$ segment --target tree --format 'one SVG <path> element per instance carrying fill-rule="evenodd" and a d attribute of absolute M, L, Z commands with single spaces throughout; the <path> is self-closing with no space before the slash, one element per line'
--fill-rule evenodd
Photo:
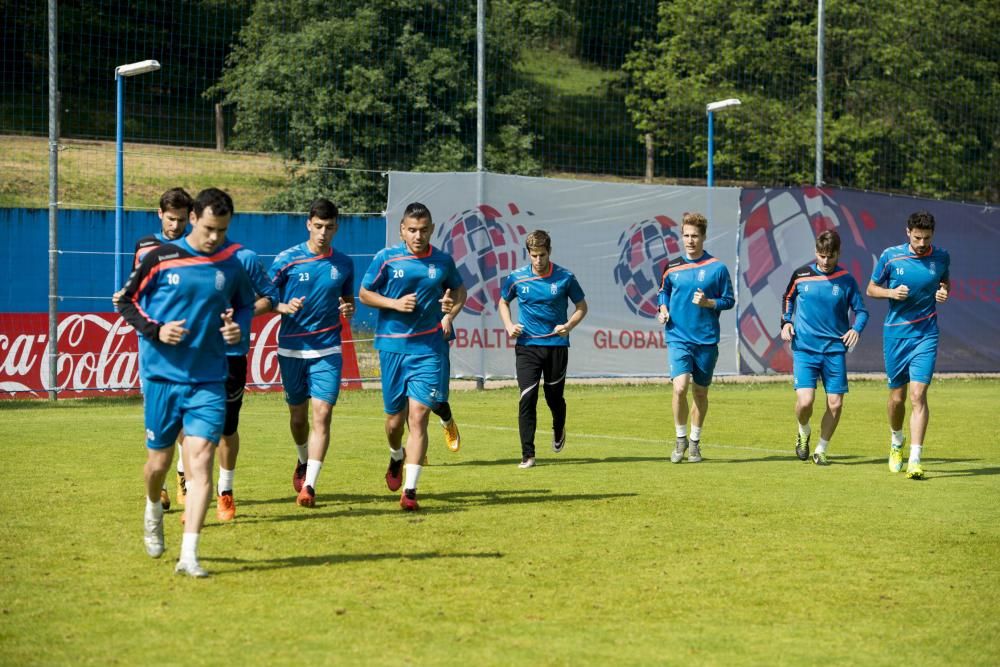
<path fill-rule="evenodd" d="M 390 170 L 466 170 L 474 165 L 476 114 L 476 3 L 435 0 L 340 0 L 334 4 L 319 0 L 258 0 L 218 84 L 209 94 L 222 93 L 237 115 L 232 139 L 242 148 L 279 153 L 292 162 L 297 180 L 290 192 L 273 203 L 284 208 L 300 208 L 318 193 L 332 195 L 345 210 L 381 210 L 385 200 L 380 173 Z M 523 128 L 524 94 L 489 81 L 489 169 L 514 165 L 520 170 L 537 173 L 538 165 L 531 156 L 532 138 Z M 509 31 L 510 24 L 494 19 L 488 26 L 491 62 L 494 67 L 515 61 L 519 44 Z"/>
<path fill-rule="evenodd" d="M 825 52 L 824 175 L 828 183 L 860 188 L 900 190 L 924 195 L 996 199 L 998 126 L 995 111 L 1000 105 L 1000 68 L 995 36 L 1000 25 L 1000 15 L 989 0 L 943 4 L 930 0 L 893 0 L 877 3 L 837 0 L 827 3 Z M 626 102 L 639 131 L 652 133 L 661 153 L 690 165 L 690 171 L 676 176 L 700 175 L 707 158 L 705 144 L 705 102 L 733 96 L 743 99 L 743 108 L 724 116 L 725 130 L 717 144 L 716 163 L 728 177 L 768 184 L 798 184 L 814 180 L 816 3 L 791 0 L 675 0 L 660 3 L 656 40 L 648 40 L 628 56 L 625 67 L 635 84 Z"/>

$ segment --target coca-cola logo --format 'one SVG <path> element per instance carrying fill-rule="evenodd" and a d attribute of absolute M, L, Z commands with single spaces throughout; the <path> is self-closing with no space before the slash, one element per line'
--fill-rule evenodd
<path fill-rule="evenodd" d="M 61 394 L 78 395 L 95 392 L 119 394 L 137 392 L 139 388 L 139 365 L 137 337 L 133 328 L 116 314 L 78 313 L 61 316 L 57 330 L 56 388 Z M 52 387 L 48 359 L 48 319 L 45 313 L 9 313 L 0 318 L 4 328 L 0 332 L 0 397 L 44 395 Z M 247 381 L 255 390 L 276 391 L 281 389 L 280 369 L 277 360 L 277 336 L 281 317 L 273 314 L 255 318 L 252 329 Z"/>

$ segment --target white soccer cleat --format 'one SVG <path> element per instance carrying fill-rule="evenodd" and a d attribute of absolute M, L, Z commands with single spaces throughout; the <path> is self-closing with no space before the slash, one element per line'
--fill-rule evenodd
<path fill-rule="evenodd" d="M 184 561 L 186 560 L 179 560 L 175 567 L 175 573 L 182 574 L 195 578 L 204 578 L 209 576 L 208 572 L 202 568 L 196 560 Z"/>
<path fill-rule="evenodd" d="M 158 520 L 147 517 L 144 518 L 144 543 L 148 555 L 153 558 L 159 558 L 164 552 L 165 548 L 164 543 L 163 516 L 161 515 Z"/>

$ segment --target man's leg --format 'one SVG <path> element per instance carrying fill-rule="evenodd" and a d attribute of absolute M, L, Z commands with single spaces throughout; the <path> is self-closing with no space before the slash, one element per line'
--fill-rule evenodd
<path fill-rule="evenodd" d="M 520 391 L 518 409 L 518 422 L 522 453 L 521 466 L 526 468 L 534 465 L 535 451 L 534 439 L 537 426 L 537 412 L 538 390 L 542 375 L 541 353 L 538 346 L 515 346 L 515 362 L 517 382 Z"/>
<path fill-rule="evenodd" d="M 390 458 L 385 477 L 387 486 L 390 491 L 397 491 L 402 484 L 402 473 L 405 454 L 402 445 L 402 439 L 405 427 L 408 411 L 405 409 L 398 412 L 386 415 L 384 427 L 390 451 Z"/>
<path fill-rule="evenodd" d="M 200 535 L 209 503 L 211 492 L 215 444 L 206 439 L 187 435 L 184 440 L 184 452 L 186 457 L 187 501 L 185 508 L 185 516 L 184 533 L 180 557 L 176 568 L 178 572 L 200 577 L 207 575 L 198 562 L 197 552 Z"/>
<path fill-rule="evenodd" d="M 165 550 L 163 531 L 163 513 L 164 509 L 161 500 L 161 494 L 163 483 L 170 469 L 174 450 L 173 445 L 163 449 L 157 449 L 147 448 L 147 461 L 144 467 L 144 477 L 146 496 L 146 501 L 144 515 L 144 541 L 147 552 L 152 558 L 159 558 Z"/>
<path fill-rule="evenodd" d="M 313 507 L 315 502 L 315 489 L 318 478 L 329 447 L 330 433 L 333 405 L 326 401 L 313 397 L 310 402 L 312 409 L 311 427 L 308 434 L 308 449 L 306 473 L 302 488 L 297 497 L 297 504 L 302 506 Z"/>
<path fill-rule="evenodd" d="M 432 408 L 433 413 L 439 417 L 441 426 L 444 430 L 446 447 L 453 452 L 459 452 L 461 445 L 461 439 L 459 430 L 453 416 L 450 404 L 448 400 L 450 385 L 450 352 L 446 351 L 442 356 L 441 373 L 441 384 L 440 391 L 443 399 Z"/>
<path fill-rule="evenodd" d="M 796 389 L 796 400 L 795 411 L 798 427 L 798 432 L 795 449 L 796 457 L 804 461 L 809 458 L 809 443 L 811 435 L 810 420 L 812 416 L 815 397 L 815 388 L 804 387 Z"/>
<path fill-rule="evenodd" d="M 818 465 L 827 465 L 827 461 L 826 454 L 829 442 L 832 438 L 839 423 L 842 414 L 843 394 L 827 394 L 826 399 L 826 410 L 821 421 L 820 439 L 813 456 L 813 461 Z"/>
<path fill-rule="evenodd" d="M 553 428 L 552 448 L 555 453 L 560 453 L 565 445 L 566 403 L 564 397 L 565 379 L 568 366 L 568 347 L 554 347 L 548 348 L 543 370 L 544 383 L 543 388 L 546 402 L 551 412 Z"/>
<path fill-rule="evenodd" d="M 218 444 L 219 476 L 217 491 L 217 518 L 221 521 L 228 521 L 234 519 L 236 513 L 233 492 L 233 487 L 237 457 L 239 452 L 240 440 L 238 431 L 239 421 L 246 386 L 247 360 L 246 355 L 227 356 L 228 374 L 225 387 L 226 391 L 225 420 L 222 435 Z"/>
<path fill-rule="evenodd" d="M 890 387 L 887 408 L 888 420 L 891 432 L 891 443 L 888 464 L 891 472 L 901 472 L 903 461 L 902 449 L 904 441 L 903 428 L 903 422 L 905 414 L 905 399 L 909 383 L 896 387 Z"/>
<path fill-rule="evenodd" d="M 691 372 L 686 372 L 672 377 L 672 411 L 675 425 L 676 441 L 675 448 L 671 454 L 671 462 L 676 463 L 681 462 L 689 444 L 687 436 L 687 429 L 689 414 L 689 410 L 687 394 L 691 381 Z"/>
<path fill-rule="evenodd" d="M 927 392 L 930 385 L 913 380 L 909 385 L 909 395 L 911 404 L 910 427 L 911 441 L 909 457 L 907 468 L 907 477 L 920 479 L 924 476 L 921 464 L 922 447 L 929 421 L 930 412 L 927 400 Z"/>
<path fill-rule="evenodd" d="M 702 460 L 700 449 L 701 432 L 708 410 L 708 386 L 700 384 L 692 378 L 691 386 L 692 392 L 692 406 L 690 412 L 690 436 L 689 441 L 690 449 L 688 455 L 689 462 L 698 462 Z"/>
<path fill-rule="evenodd" d="M 426 452 L 428 440 L 427 427 L 431 411 L 429 407 L 411 397 L 408 401 L 407 420 L 408 432 L 405 451 L 405 484 L 403 493 L 400 500 L 400 505 L 404 510 L 413 511 L 419 509 L 416 497 L 416 490 L 422 467 L 421 463 Z"/>

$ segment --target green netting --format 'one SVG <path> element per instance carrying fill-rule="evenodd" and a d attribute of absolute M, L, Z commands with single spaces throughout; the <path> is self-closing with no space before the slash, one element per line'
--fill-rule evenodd
<path fill-rule="evenodd" d="M 168 3 L 81 0 L 59 3 L 60 198 L 65 206 L 110 207 L 114 198 L 115 66 L 153 57 L 163 69 L 127 80 L 125 116 L 127 206 L 149 207 L 165 187 L 221 185 L 238 192 L 245 211 L 298 209 L 319 190 L 335 197 L 350 211 L 381 211 L 387 170 L 472 170 L 476 163 L 476 3 L 471 0 L 179 0 Z M 487 2 L 486 115 L 486 168 L 496 172 L 704 182 L 707 158 L 705 103 L 738 96 L 744 105 L 716 116 L 716 182 L 764 185 L 813 183 L 815 168 L 817 1 L 775 0 L 495 0 Z M 1000 10 L 995 0 L 942 3 L 927 0 L 835 1 L 825 2 L 824 181 L 833 185 L 975 201 L 996 201 L 1000 184 Z M 0 154 L 0 206 L 44 206 L 48 114 L 46 1 L 6 0 L 0 6 L 5 28 L 0 57 L 0 129 L 6 149 Z"/>

